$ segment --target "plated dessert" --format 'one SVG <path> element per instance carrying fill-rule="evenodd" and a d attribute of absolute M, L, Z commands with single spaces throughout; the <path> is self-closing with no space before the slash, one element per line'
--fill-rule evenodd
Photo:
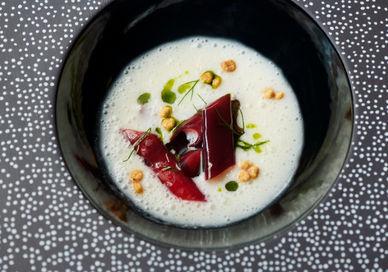
<path fill-rule="evenodd" d="M 210 227 L 226 225 L 246 218 L 260 211 L 277 198 L 289 183 L 297 167 L 303 143 L 303 122 L 297 100 L 290 85 L 276 66 L 257 52 L 236 41 L 206 37 L 192 37 L 164 44 L 148 52 L 131 62 L 116 81 L 104 103 L 101 121 L 101 148 L 106 165 L 118 188 L 131 199 L 138 208 L 153 217 L 165 222 L 186 227 Z"/>

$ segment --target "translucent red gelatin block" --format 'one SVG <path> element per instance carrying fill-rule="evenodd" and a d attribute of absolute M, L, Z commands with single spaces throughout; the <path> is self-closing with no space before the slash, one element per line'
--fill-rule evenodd
<path fill-rule="evenodd" d="M 177 162 L 175 156 L 170 152 L 167 149 L 159 138 L 153 134 L 149 134 L 145 136 L 144 132 L 137 131 L 129 129 L 124 129 L 120 131 L 128 141 L 133 145 L 140 139 L 144 137 L 137 146 L 136 151 L 139 156 L 143 157 L 145 164 L 152 169 L 159 179 L 169 190 L 172 193 L 180 199 L 192 201 L 206 201 L 205 197 L 190 177 L 187 176 L 177 168 Z"/>
<path fill-rule="evenodd" d="M 203 118 L 203 158 L 205 177 L 207 180 L 215 177 L 231 166 L 235 165 L 235 153 L 233 133 L 233 125 L 231 105 L 231 97 L 229 93 L 211 104 L 204 109 L 202 114 Z"/>

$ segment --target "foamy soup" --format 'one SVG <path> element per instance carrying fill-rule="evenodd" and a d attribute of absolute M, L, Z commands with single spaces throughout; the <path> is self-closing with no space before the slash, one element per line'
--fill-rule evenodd
<path fill-rule="evenodd" d="M 101 146 L 104 159 L 116 185 L 139 208 L 155 218 L 169 223 L 191 227 L 204 226 L 221 226 L 244 219 L 260 211 L 277 198 L 287 186 L 296 170 L 303 143 L 303 123 L 297 100 L 291 87 L 279 68 L 256 51 L 236 41 L 207 37 L 192 37 L 164 44 L 148 52 L 131 62 L 114 84 L 104 104 L 101 125 Z"/>

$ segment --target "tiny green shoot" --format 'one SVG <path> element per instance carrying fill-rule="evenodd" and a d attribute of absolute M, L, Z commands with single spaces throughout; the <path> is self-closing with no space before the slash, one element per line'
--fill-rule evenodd
<path fill-rule="evenodd" d="M 151 94 L 149 92 L 145 92 L 138 96 L 137 101 L 138 104 L 143 105 L 149 102 L 150 98 L 151 98 Z"/>
<path fill-rule="evenodd" d="M 261 150 L 261 145 L 265 144 L 269 142 L 269 140 L 259 142 L 252 144 L 240 139 L 237 142 L 236 146 L 246 151 L 253 149 L 255 152 L 259 153 L 263 150 Z"/>

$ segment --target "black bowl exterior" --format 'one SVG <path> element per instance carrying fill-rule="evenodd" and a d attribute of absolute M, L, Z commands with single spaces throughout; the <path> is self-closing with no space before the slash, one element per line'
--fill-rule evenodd
<path fill-rule="evenodd" d="M 85 194 L 102 213 L 128 231 L 140 234 L 147 239 L 185 247 L 217 248 L 245 243 L 266 238 L 291 225 L 311 210 L 326 194 L 335 181 L 345 159 L 351 136 L 351 121 L 345 117 L 351 109 L 351 93 L 345 70 L 340 58 L 333 45 L 318 26 L 300 9 L 286 0 L 244 1 L 201 0 L 169 1 L 117 0 L 100 12 L 85 28 L 73 45 L 64 65 L 58 87 L 56 114 L 58 139 L 67 165 L 73 177 Z M 221 37 L 239 41 L 263 54 L 281 68 L 298 97 L 304 122 L 305 142 L 297 173 L 284 194 L 279 196 L 276 202 L 259 214 L 241 222 L 225 227 L 210 229 L 185 229 L 160 223 L 140 214 L 114 185 L 107 173 L 105 164 L 101 156 L 98 139 L 101 110 L 101 106 L 112 84 L 129 62 L 143 53 L 165 42 L 195 35 Z"/>

